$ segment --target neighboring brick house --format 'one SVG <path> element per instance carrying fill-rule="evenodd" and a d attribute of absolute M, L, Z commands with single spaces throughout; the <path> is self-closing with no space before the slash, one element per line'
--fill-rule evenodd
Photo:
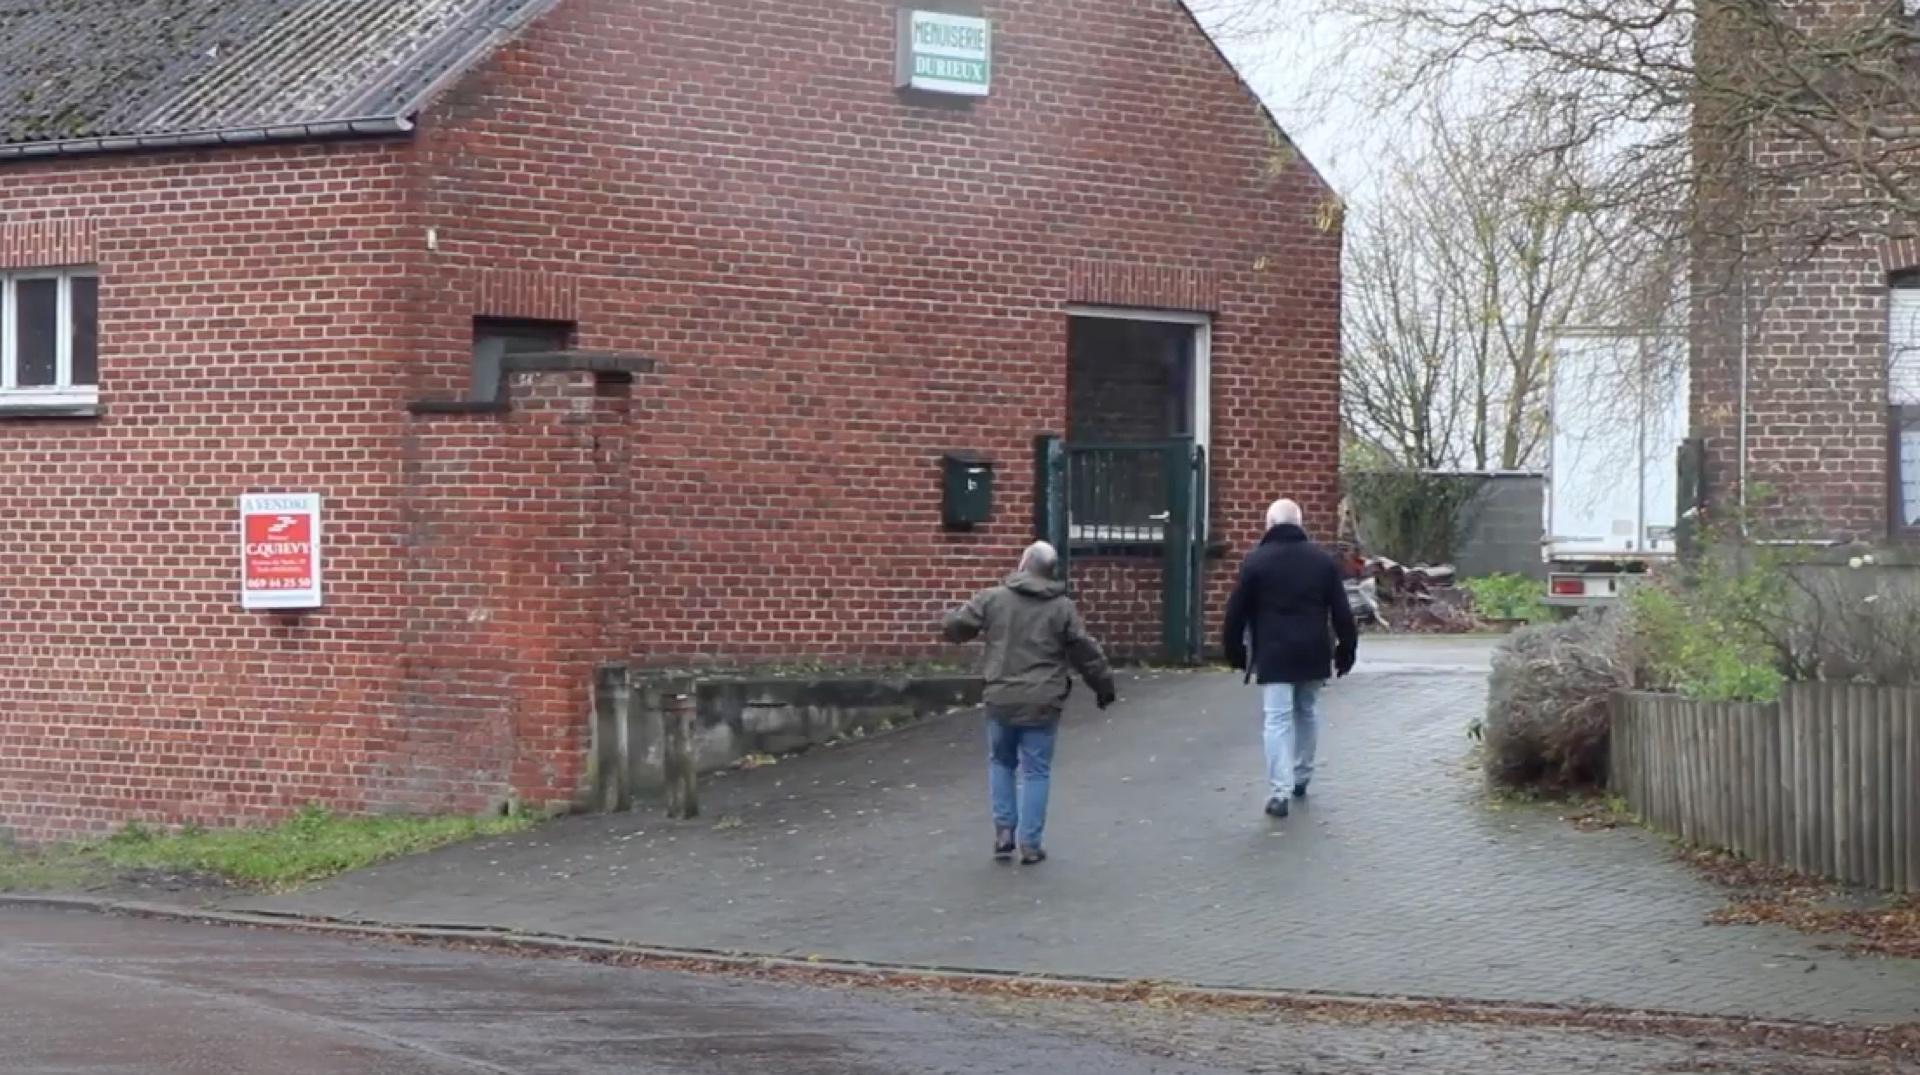
<path fill-rule="evenodd" d="M 1695 109 L 1696 221 L 1692 310 L 1691 427 L 1704 450 L 1702 494 L 1711 515 L 1727 521 L 1740 514 L 1743 488 L 1760 494 L 1746 512 L 1766 536 L 1825 542 L 1878 541 L 1920 533 L 1920 245 L 1913 222 L 1898 221 L 1845 157 L 1859 149 L 1843 137 L 1824 148 L 1786 125 L 1748 128 L 1740 138 L 1704 101 Z M 1756 24 L 1735 4 L 1703 6 L 1695 53 L 1704 80 L 1723 81 L 1758 63 L 1781 63 L 1779 49 L 1798 39 L 1785 33 L 1758 46 L 1762 60 L 1749 55 L 1739 35 Z M 1875 0 L 1826 0 L 1775 9 L 1818 41 L 1915 15 Z"/>
<path fill-rule="evenodd" d="M 991 92 L 963 100 L 895 88 L 897 5 L 890 0 L 172 0 L 65 0 L 0 14 L 0 833 L 39 838 L 100 830 L 130 818 L 209 822 L 269 818 L 316 799 L 347 809 L 479 810 L 512 797 L 559 805 L 579 798 L 595 665 L 897 660 L 932 654 L 938 612 L 1004 571 L 1032 532 L 1032 439 L 1137 403 L 1144 435 L 1197 434 L 1210 446 L 1214 533 L 1234 557 L 1257 537 L 1262 506 L 1287 492 L 1330 521 L 1336 497 L 1340 234 L 1334 199 L 1176 0 L 991 0 Z M 324 497 L 325 604 L 299 613 L 241 608 L 238 497 L 280 491 Z M 1126 646 L 1156 636 L 1153 559 L 1081 558 L 1075 581 L 1094 625 Z M 999 475 L 994 517 L 971 532 L 942 528 L 939 459 L 954 448 L 991 458 Z M 1111 351 L 1117 387 L 1069 386 L 1069 331 L 1178 346 Z M 1112 332 L 1127 317 L 1147 317 L 1155 333 Z M 1213 609 L 1232 572 L 1215 565 Z"/>

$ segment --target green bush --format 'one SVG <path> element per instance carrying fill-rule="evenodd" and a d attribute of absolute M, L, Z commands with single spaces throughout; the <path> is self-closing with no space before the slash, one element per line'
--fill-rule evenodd
<path fill-rule="evenodd" d="M 1751 543 L 1715 545 L 1684 569 L 1641 585 L 1618 608 L 1516 633 L 1496 653 L 1486 718 L 1477 725 L 1490 781 L 1503 786 L 1553 790 L 1596 785 L 1604 781 L 1612 694 L 1621 689 L 1664 691 L 1706 701 L 1769 702 L 1777 699 L 1788 682 L 1813 681 L 1920 686 L 1920 578 L 1910 569 L 1881 570 L 1873 555 Z M 1475 604 L 1490 610 L 1506 597 L 1506 588 L 1490 584 L 1485 601 L 1476 587 Z"/>
<path fill-rule="evenodd" d="M 1497 620 L 1537 622 L 1547 618 L 1544 583 L 1518 575 L 1498 574 L 1465 580 L 1462 585 L 1471 596 L 1474 610 L 1483 618 Z"/>
<path fill-rule="evenodd" d="M 1485 480 L 1469 475 L 1440 474 L 1417 471 L 1370 471 L 1349 473 L 1345 477 L 1346 492 L 1353 514 L 1371 553 L 1411 565 L 1451 563 L 1463 532 L 1472 521 L 1470 509 Z"/>
<path fill-rule="evenodd" d="M 1665 585 L 1637 587 L 1628 602 L 1640 653 L 1643 686 L 1709 701 L 1770 701 L 1778 698 L 1784 679 L 1758 616 L 1787 615 L 1771 591 L 1772 581 L 1758 577 L 1747 579 L 1715 575 L 1689 588 Z"/>

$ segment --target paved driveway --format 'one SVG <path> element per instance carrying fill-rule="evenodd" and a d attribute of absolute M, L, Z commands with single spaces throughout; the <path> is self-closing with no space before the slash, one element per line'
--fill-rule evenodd
<path fill-rule="evenodd" d="M 1032 870 L 995 865 L 987 855 L 982 736 L 976 718 L 957 717 L 712 782 L 700 821 L 675 825 L 644 814 L 580 819 L 371 871 L 309 893 L 253 906 L 398 922 L 505 926 L 676 946 L 1326 991 L 1578 1003 L 1801 1018 L 1898 1021 L 1920 1017 L 1920 964 L 1843 956 L 1789 930 L 1704 925 L 1722 897 L 1671 859 L 1658 839 L 1636 832 L 1581 833 L 1540 810 L 1491 808 L 1481 799 L 1463 728 L 1483 704 L 1488 644 L 1412 639 L 1366 644 L 1360 671 L 1327 693 L 1322 770 L 1309 803 L 1281 824 L 1263 818 L 1256 695 L 1231 674 L 1167 673 L 1133 679 L 1112 711 L 1071 713 L 1057 760 L 1049 862 Z"/>

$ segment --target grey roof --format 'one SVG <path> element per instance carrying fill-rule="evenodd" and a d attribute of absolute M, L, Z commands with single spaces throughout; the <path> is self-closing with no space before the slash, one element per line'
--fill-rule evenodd
<path fill-rule="evenodd" d="M 431 93 L 546 9 L 555 0 L 0 0 L 0 152 L 80 150 L 154 141 L 242 130 L 286 136 L 377 125 L 411 116 Z"/>

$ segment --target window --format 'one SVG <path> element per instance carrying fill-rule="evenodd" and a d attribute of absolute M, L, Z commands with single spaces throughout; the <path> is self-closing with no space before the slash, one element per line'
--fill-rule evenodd
<path fill-rule="evenodd" d="M 569 347 L 576 326 L 568 322 L 488 318 L 475 318 L 473 331 L 472 380 L 469 399 L 484 402 L 497 402 L 500 398 L 506 355 L 540 353 L 564 351 Z"/>
<path fill-rule="evenodd" d="M 1889 291 L 1889 331 L 1888 390 L 1893 510 L 1895 531 L 1920 529 L 1920 273 L 1907 273 L 1893 277 Z"/>
<path fill-rule="evenodd" d="M 51 269 L 0 273 L 0 408 L 52 404 L 92 404 L 97 401 L 98 367 L 98 280 L 91 269 Z"/>
<path fill-rule="evenodd" d="M 1145 443 L 1195 435 L 1197 417 L 1195 403 L 1196 325 L 1188 323 L 1075 315 L 1070 321 L 1068 439 L 1077 442 Z"/>
<path fill-rule="evenodd" d="M 1168 454 L 1145 447 L 1185 439 L 1205 448 L 1208 434 L 1208 376 L 1210 321 L 1203 315 L 1158 311 L 1087 307 L 1071 309 L 1068 334 L 1068 441 L 1075 470 L 1070 482 L 1069 524 L 1073 540 L 1102 544 L 1155 543 L 1164 539 L 1163 521 L 1168 518 Z"/>

